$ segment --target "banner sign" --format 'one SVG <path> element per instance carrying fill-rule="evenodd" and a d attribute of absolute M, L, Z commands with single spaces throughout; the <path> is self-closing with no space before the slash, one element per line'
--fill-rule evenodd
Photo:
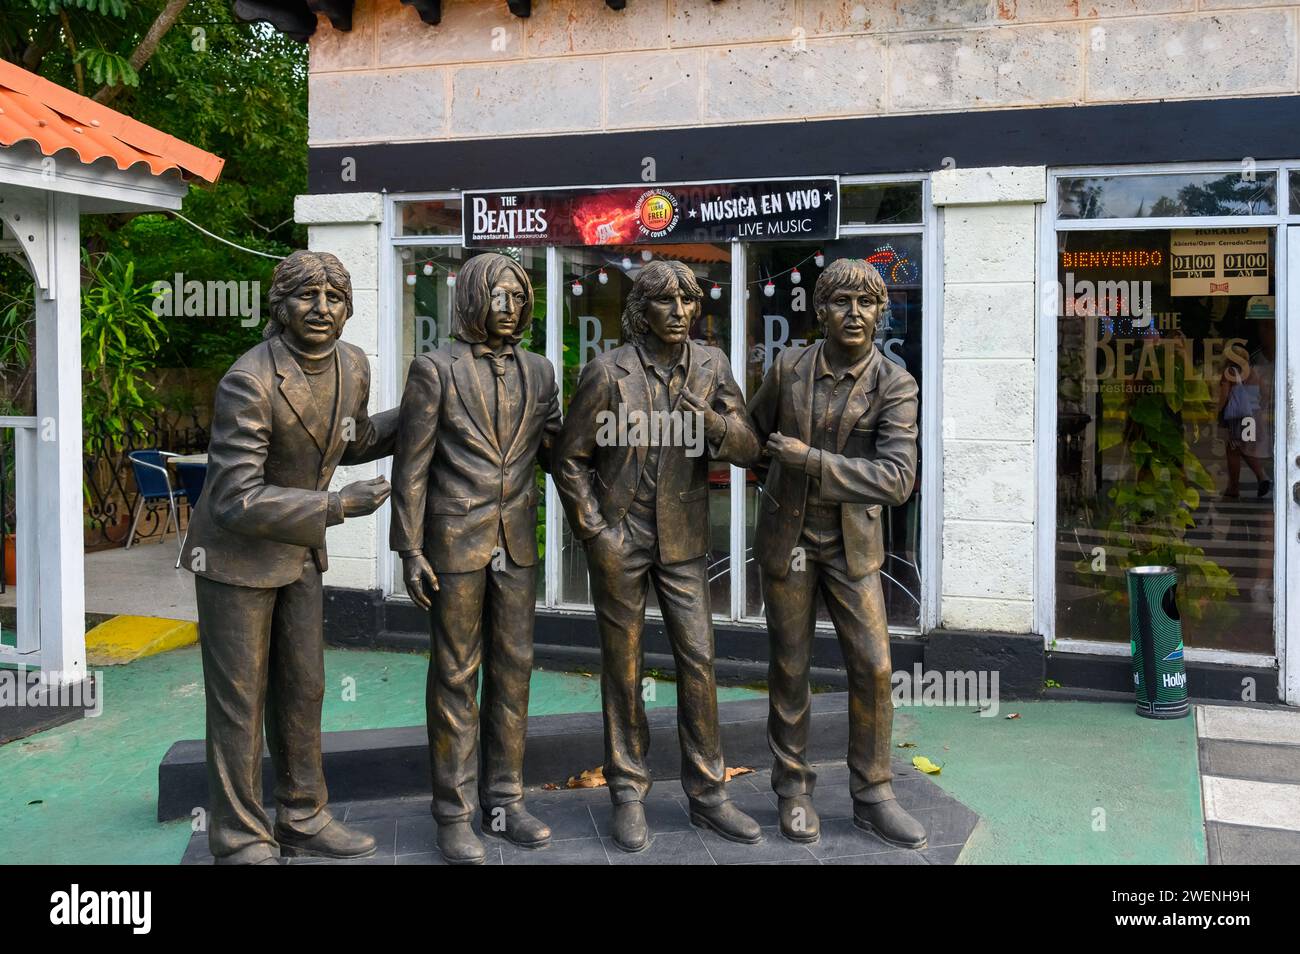
<path fill-rule="evenodd" d="M 1175 297 L 1225 295 L 1267 295 L 1269 291 L 1270 259 L 1268 228 L 1201 228 L 1172 230 L 1170 243 L 1171 295 Z"/>
<path fill-rule="evenodd" d="M 462 196 L 463 234 L 466 247 L 527 246 L 598 246 L 741 241 L 829 241 L 839 237 L 839 177 L 808 177 L 783 179 L 526 190 L 465 192 Z"/>

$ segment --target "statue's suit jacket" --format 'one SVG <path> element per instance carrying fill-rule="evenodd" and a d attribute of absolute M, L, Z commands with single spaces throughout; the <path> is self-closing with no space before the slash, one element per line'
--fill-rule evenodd
<path fill-rule="evenodd" d="M 623 520 L 636 493 L 648 448 L 622 442 L 614 446 L 602 446 L 596 441 L 604 411 L 617 415 L 620 403 L 631 412 L 652 413 L 653 404 L 645 369 L 634 344 L 624 344 L 594 358 L 584 368 L 557 447 L 556 486 L 576 537 L 584 541 Z M 656 514 L 661 558 L 666 565 L 693 559 L 709 553 L 708 465 L 711 458 L 745 466 L 759 454 L 759 445 L 726 358 L 719 349 L 687 341 L 685 387 L 724 417 L 727 431 L 719 444 L 692 458 L 682 446 L 662 445 L 656 487 Z"/>
<path fill-rule="evenodd" d="M 911 374 L 885 358 L 877 348 L 851 391 L 836 431 L 834 448 L 822 449 L 819 477 L 821 500 L 841 503 L 841 524 L 849 576 L 855 580 L 879 569 L 883 561 L 882 507 L 902 504 L 910 497 L 916 477 L 918 388 Z M 778 432 L 811 444 L 814 374 L 822 341 L 808 347 L 786 349 L 777 357 L 748 406 L 761 442 Z M 809 478 L 802 470 L 783 468 L 780 462 L 755 459 L 754 467 L 761 474 L 766 471 L 755 539 L 756 556 L 763 571 L 776 579 L 785 579 L 802 533 Z"/>
<path fill-rule="evenodd" d="M 330 411 L 319 406 L 299 365 L 278 335 L 257 344 L 235 362 L 217 387 L 209 448 L 209 465 L 202 495 L 192 516 L 183 557 L 185 567 L 200 576 L 227 584 L 264 588 L 280 587 L 298 580 L 309 551 L 322 572 L 327 569 L 326 536 L 330 506 L 329 484 L 337 466 L 367 462 L 391 454 L 397 426 L 397 410 L 368 415 L 370 367 L 364 352 L 353 344 L 338 341 L 335 407 Z"/>
<path fill-rule="evenodd" d="M 498 543 L 498 526 L 503 526 L 508 554 L 518 566 L 534 566 L 539 558 L 536 534 L 538 497 L 534 467 L 535 459 L 549 472 L 551 449 L 562 422 L 552 364 L 544 356 L 514 348 L 524 392 L 519 426 L 502 447 L 480 383 L 471 346 L 454 338 L 447 346 L 414 358 L 401 402 L 399 432 L 394 467 L 390 547 L 400 553 L 422 550 L 435 572 L 465 573 L 487 566 Z"/>

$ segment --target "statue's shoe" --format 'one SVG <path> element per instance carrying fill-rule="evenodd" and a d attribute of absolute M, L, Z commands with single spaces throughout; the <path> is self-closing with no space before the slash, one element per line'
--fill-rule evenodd
<path fill-rule="evenodd" d="M 639 800 L 614 804 L 613 830 L 612 834 L 615 845 L 622 851 L 632 853 L 644 850 L 649 845 L 649 832 L 643 805 Z"/>
<path fill-rule="evenodd" d="M 366 857 L 376 853 L 376 842 L 373 836 L 348 827 L 336 819 L 332 819 L 324 828 L 312 835 L 306 836 L 278 827 L 275 834 L 283 857 L 311 856 L 338 859 L 350 859 Z"/>
<path fill-rule="evenodd" d="M 437 845 L 444 859 L 449 865 L 479 865 L 485 863 L 486 851 L 482 842 L 475 833 L 469 820 L 437 824 Z"/>
<path fill-rule="evenodd" d="M 758 822 L 737 808 L 732 801 L 728 800 L 716 806 L 702 806 L 694 803 L 690 807 L 690 820 L 693 825 L 711 830 L 727 840 L 745 844 L 756 844 L 762 840 L 761 829 Z"/>
<path fill-rule="evenodd" d="M 892 798 L 872 804 L 854 804 L 854 825 L 860 829 L 875 834 L 886 842 L 902 848 L 919 849 L 927 846 L 927 835 L 924 827 L 898 804 L 897 799 Z"/>
<path fill-rule="evenodd" d="M 549 827 L 525 808 L 521 801 L 513 804 L 495 809 L 484 809 L 482 829 L 483 834 L 493 837 L 501 837 L 517 846 L 528 849 L 536 849 L 544 847 L 549 844 L 553 833 Z"/>
<path fill-rule="evenodd" d="M 783 837 L 796 843 L 807 844 L 818 841 L 820 834 L 820 823 L 810 795 L 804 794 L 792 797 L 779 799 L 779 810 L 780 830 Z"/>

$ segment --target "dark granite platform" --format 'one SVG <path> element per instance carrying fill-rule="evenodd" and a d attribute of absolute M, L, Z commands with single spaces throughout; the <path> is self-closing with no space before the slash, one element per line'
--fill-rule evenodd
<path fill-rule="evenodd" d="M 898 801 L 925 825 L 929 835 L 929 847 L 918 851 L 898 849 L 853 826 L 847 767 L 843 762 L 819 763 L 815 803 L 823 824 L 820 841 L 808 847 L 791 843 L 779 835 L 776 797 L 770 788 L 770 773 L 766 771 L 735 777 L 727 786 L 737 805 L 755 817 L 763 827 L 764 841 L 754 846 L 734 844 L 690 824 L 685 796 L 677 780 L 657 781 L 647 801 L 647 818 L 653 835 L 650 848 L 631 855 L 616 849 L 609 837 L 612 809 L 606 788 L 552 791 L 529 789 L 529 808 L 553 828 L 553 842 L 541 850 L 523 850 L 497 838 L 486 838 L 489 864 L 907 864 L 954 864 L 980 818 L 905 761 L 894 760 L 895 784 Z M 373 857 L 350 862 L 292 858 L 291 864 L 444 864 L 436 846 L 428 795 L 334 804 L 336 815 L 377 837 L 380 851 Z M 194 834 L 181 864 L 211 864 L 206 833 Z"/>

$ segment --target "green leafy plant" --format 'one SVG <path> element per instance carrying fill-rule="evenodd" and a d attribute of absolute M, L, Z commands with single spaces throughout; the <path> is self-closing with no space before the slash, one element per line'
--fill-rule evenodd
<path fill-rule="evenodd" d="M 139 75 L 126 58 L 110 51 L 92 48 L 78 50 L 73 59 L 74 63 L 84 65 L 95 83 L 108 86 L 122 85 L 129 86 L 139 86 Z"/>
<path fill-rule="evenodd" d="M 145 434 L 152 414 L 159 407 L 149 377 L 166 336 L 165 324 L 153 310 L 151 284 L 137 281 L 134 263 L 108 253 L 82 256 L 84 272 L 81 317 L 83 373 L 83 434 L 86 454 L 107 455 L 121 452 L 130 437 Z"/>
<path fill-rule="evenodd" d="M 1186 355 L 1180 353 L 1167 380 L 1154 366 L 1101 391 L 1103 418 L 1098 433 L 1098 452 L 1118 451 L 1125 476 L 1111 487 L 1100 513 L 1109 552 L 1119 551 L 1118 574 L 1095 575 L 1088 558 L 1076 564 L 1077 571 L 1096 587 L 1100 578 L 1107 602 L 1116 607 L 1127 604 L 1126 570 L 1134 566 L 1153 565 L 1178 566 L 1186 583 L 1182 600 L 1184 615 L 1201 620 L 1212 608 L 1238 592 L 1231 573 L 1208 558 L 1202 548 L 1186 540 L 1188 530 L 1194 529 L 1202 492 L 1214 491 L 1213 479 L 1188 445 L 1185 431 L 1187 419 L 1208 422 L 1214 417 L 1214 402 L 1204 379 L 1189 373 Z"/>

